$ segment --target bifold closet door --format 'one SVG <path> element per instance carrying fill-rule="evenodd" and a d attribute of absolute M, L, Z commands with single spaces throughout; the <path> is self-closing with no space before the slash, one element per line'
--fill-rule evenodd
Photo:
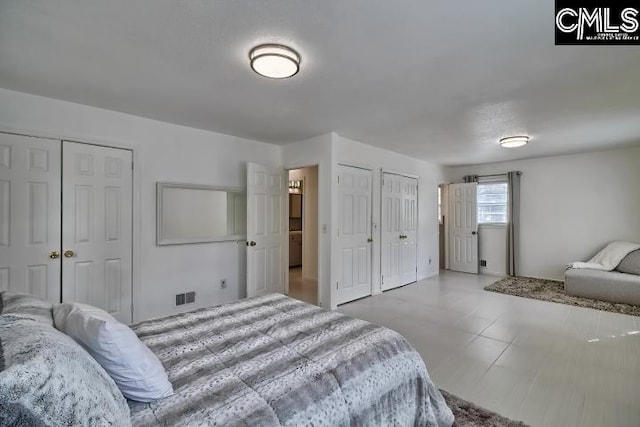
<path fill-rule="evenodd" d="M 372 241 L 371 230 L 372 214 L 371 210 L 372 188 L 372 171 L 349 166 L 339 165 L 338 194 L 338 248 L 340 261 L 339 280 L 337 284 L 337 305 L 370 295 L 372 291 L 371 254 L 371 247 Z"/>
<path fill-rule="evenodd" d="M 409 177 L 402 177 L 403 198 L 402 201 L 403 206 L 402 213 L 403 238 L 402 241 L 402 275 L 401 284 L 404 285 L 417 281 L 417 201 L 418 179 Z"/>
<path fill-rule="evenodd" d="M 417 281 L 417 197 L 418 183 L 417 179 L 392 173 L 383 173 L 382 184 L 382 212 L 381 249 L 381 278 L 382 290 L 388 290 Z"/>
<path fill-rule="evenodd" d="M 56 302 L 60 300 L 60 141 L 0 133 L 0 290 L 8 290 L 35 295 Z"/>
<path fill-rule="evenodd" d="M 132 151 L 64 141 L 62 145 L 62 195 L 63 229 L 62 244 L 62 274 L 63 280 L 62 301 L 87 303 L 104 309 L 121 322 L 129 323 L 132 317 L 131 300 L 132 278 Z"/>
<path fill-rule="evenodd" d="M 381 254 L 382 266 L 381 270 L 382 278 L 381 277 L 382 290 L 392 289 L 401 285 L 402 275 L 402 240 L 400 236 L 402 235 L 402 220 L 403 194 L 402 175 L 383 173 L 382 186 L 382 216 L 381 243 L 382 249 Z"/>

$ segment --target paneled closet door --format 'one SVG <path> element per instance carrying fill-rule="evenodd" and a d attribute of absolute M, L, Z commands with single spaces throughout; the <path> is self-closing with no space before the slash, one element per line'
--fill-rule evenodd
<path fill-rule="evenodd" d="M 67 302 L 80 302 L 103 308 L 122 323 L 129 323 L 132 319 L 131 297 L 132 283 L 132 151 L 64 141 L 62 145 L 63 169 L 62 177 L 63 193 L 63 227 L 62 262 L 63 284 L 62 301 Z"/>
<path fill-rule="evenodd" d="M 393 173 L 384 172 L 382 184 L 382 203 L 381 258 L 382 290 L 388 290 L 417 281 L 417 201 L 418 179 Z"/>
<path fill-rule="evenodd" d="M 60 141 L 0 133 L 0 290 L 9 290 L 31 294 L 56 302 L 60 300 Z"/>
<path fill-rule="evenodd" d="M 402 241 L 401 237 L 402 233 L 403 183 L 403 177 L 397 174 L 383 173 L 382 188 L 382 211 L 381 244 L 382 248 L 381 253 L 382 266 L 381 270 L 382 278 L 381 277 L 382 290 L 392 289 L 401 285 L 403 265 L 402 264 Z"/>
<path fill-rule="evenodd" d="M 478 274 L 478 268 L 477 207 L 477 183 L 461 183 L 457 184 L 449 184 L 449 213 L 451 218 L 449 227 L 450 249 L 450 269 L 456 271 Z"/>
<path fill-rule="evenodd" d="M 402 177 L 402 226 L 403 230 L 402 247 L 402 275 L 401 284 L 404 285 L 417 281 L 417 201 L 418 179 L 409 177 Z"/>
<path fill-rule="evenodd" d="M 371 210 L 372 188 L 372 171 L 349 166 L 339 165 L 338 198 L 338 238 L 337 245 L 340 261 L 339 280 L 337 286 L 337 305 L 370 295 L 372 291 L 371 254 L 371 232 L 372 214 Z"/>

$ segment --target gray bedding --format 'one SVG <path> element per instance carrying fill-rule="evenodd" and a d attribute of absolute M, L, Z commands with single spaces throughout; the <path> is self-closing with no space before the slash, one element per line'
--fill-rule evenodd
<path fill-rule="evenodd" d="M 309 305 L 279 294 L 265 296 L 172 316 L 147 321 L 131 326 L 140 338 L 160 359 L 167 371 L 175 391 L 174 395 L 149 404 L 130 402 L 132 425 L 137 426 L 163 425 L 168 426 L 206 425 L 215 426 L 397 426 L 450 426 L 453 422 L 453 416 L 440 393 L 431 381 L 420 356 L 401 335 L 388 329 Z"/>

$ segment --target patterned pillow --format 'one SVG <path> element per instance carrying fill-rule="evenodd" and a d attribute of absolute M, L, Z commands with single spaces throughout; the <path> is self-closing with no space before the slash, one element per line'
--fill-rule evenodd
<path fill-rule="evenodd" d="M 54 328 L 32 320 L 9 316 L 0 316 L 0 425 L 42 425 L 55 426 L 70 425 L 130 426 L 129 408 L 124 398 L 111 378 L 87 352 L 72 339 Z"/>
<path fill-rule="evenodd" d="M 640 275 L 640 249 L 638 249 L 629 253 L 620 263 L 616 268 L 617 271 L 630 274 Z"/>
<path fill-rule="evenodd" d="M 0 294 L 0 314 L 4 315 L 8 315 L 35 320 L 46 324 L 53 327 L 53 322 L 52 303 L 43 299 L 33 296 L 10 291 L 2 291 Z"/>

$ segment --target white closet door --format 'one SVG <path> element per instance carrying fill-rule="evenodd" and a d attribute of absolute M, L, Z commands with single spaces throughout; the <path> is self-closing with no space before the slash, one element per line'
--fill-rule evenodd
<path fill-rule="evenodd" d="M 337 245 L 340 259 L 339 266 L 339 280 L 337 286 L 337 305 L 360 298 L 371 295 L 371 227 L 372 171 L 340 165 L 339 170 L 338 195 L 338 212 L 339 216 Z"/>
<path fill-rule="evenodd" d="M 0 133 L 0 290 L 9 290 L 36 295 L 56 302 L 60 301 L 60 154 L 60 141 Z"/>
<path fill-rule="evenodd" d="M 383 173 L 382 192 L 382 216 L 381 243 L 382 249 L 381 258 L 382 262 L 381 275 L 382 290 L 392 289 L 401 285 L 402 277 L 402 238 L 401 240 L 402 230 L 403 185 L 402 184 L 403 177 L 397 174 Z"/>
<path fill-rule="evenodd" d="M 286 175 L 283 169 L 270 167 L 248 162 L 247 172 L 247 296 L 251 297 L 265 294 L 271 292 L 284 292 L 284 265 L 285 243 L 289 237 L 284 225 L 284 216 L 288 196 L 285 189 Z"/>
<path fill-rule="evenodd" d="M 132 320 L 131 295 L 132 291 L 132 151 L 64 141 L 62 149 L 63 155 L 63 245 L 63 301 L 87 303 L 104 309 L 121 322 L 128 323 Z"/>
<path fill-rule="evenodd" d="M 450 237 L 450 269 L 452 270 L 478 274 L 478 268 L 477 209 L 477 183 L 465 183 L 463 184 L 449 184 L 449 191 Z"/>
<path fill-rule="evenodd" d="M 402 262 L 402 273 L 401 284 L 404 285 L 417 281 L 417 204 L 418 179 L 407 177 L 402 177 L 402 236 L 402 252 L 401 256 Z"/>

